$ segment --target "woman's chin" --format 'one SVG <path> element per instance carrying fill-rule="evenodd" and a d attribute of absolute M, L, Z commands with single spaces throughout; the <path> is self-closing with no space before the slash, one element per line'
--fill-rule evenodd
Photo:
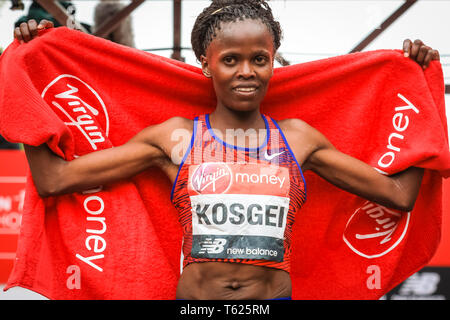
<path fill-rule="evenodd" d="M 235 112 L 239 112 L 246 113 L 258 111 L 259 111 L 260 104 L 250 103 L 241 103 L 237 104 L 234 104 L 226 107 L 229 109 Z"/>

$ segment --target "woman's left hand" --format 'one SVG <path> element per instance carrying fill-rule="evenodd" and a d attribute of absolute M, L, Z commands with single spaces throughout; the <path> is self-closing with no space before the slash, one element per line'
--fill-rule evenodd
<path fill-rule="evenodd" d="M 420 40 L 418 39 L 413 42 L 409 39 L 405 39 L 403 42 L 403 49 L 405 57 L 409 57 L 420 65 L 423 69 L 427 68 L 432 60 L 440 60 L 440 56 L 438 50 L 433 49 L 425 44 Z"/>

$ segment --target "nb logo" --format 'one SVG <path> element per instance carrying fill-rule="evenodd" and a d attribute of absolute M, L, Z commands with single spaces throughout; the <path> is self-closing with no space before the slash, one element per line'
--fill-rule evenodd
<path fill-rule="evenodd" d="M 204 253 L 212 254 L 216 254 L 220 253 L 224 251 L 224 246 L 227 242 L 227 240 L 222 238 L 217 238 L 213 240 L 210 238 L 206 238 L 205 240 L 200 243 L 201 248 L 199 252 L 199 254 L 206 254 Z"/>
<path fill-rule="evenodd" d="M 425 272 L 421 273 L 417 273 L 408 278 L 402 285 L 398 292 L 402 295 L 429 295 L 435 293 L 440 280 L 440 277 L 438 273 L 430 272 Z"/>

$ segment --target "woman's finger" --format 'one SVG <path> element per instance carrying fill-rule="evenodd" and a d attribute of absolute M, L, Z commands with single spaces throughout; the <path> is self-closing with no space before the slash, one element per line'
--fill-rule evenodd
<path fill-rule="evenodd" d="M 44 29 L 53 28 L 54 26 L 53 22 L 45 19 L 41 20 L 38 26 L 38 28 L 39 30 Z"/>
<path fill-rule="evenodd" d="M 411 46 L 412 42 L 410 39 L 405 39 L 403 42 L 403 48 L 404 56 L 407 57 L 410 55 Z"/>
<path fill-rule="evenodd" d="M 37 24 L 36 20 L 32 19 L 28 21 L 28 28 L 30 32 L 31 39 L 32 39 L 37 36 L 38 32 L 37 28 Z"/>
<path fill-rule="evenodd" d="M 14 30 L 14 38 L 20 41 L 21 42 L 23 42 L 23 38 L 19 27 L 16 27 Z"/>
<path fill-rule="evenodd" d="M 435 50 L 432 50 L 428 51 L 424 59 L 423 64 L 423 69 L 425 69 L 430 66 L 429 65 L 433 57 L 433 51 Z"/>
<path fill-rule="evenodd" d="M 431 49 L 430 47 L 423 45 L 419 48 L 418 56 L 417 54 L 416 61 L 417 63 L 422 66 L 424 65 L 424 60 L 426 56 Z"/>
<path fill-rule="evenodd" d="M 435 60 L 439 61 L 440 60 L 440 56 L 438 50 L 431 49 L 433 50 L 429 50 L 425 58 L 423 63 L 424 67 L 424 69 L 430 66 L 431 61 Z"/>
<path fill-rule="evenodd" d="M 27 42 L 31 40 L 31 37 L 30 32 L 28 28 L 28 24 L 26 22 L 22 22 L 19 27 L 21 32 L 22 36 L 24 42 Z"/>
<path fill-rule="evenodd" d="M 440 60 L 440 55 L 438 50 L 432 50 L 433 52 L 432 56 L 432 60 Z"/>
<path fill-rule="evenodd" d="M 416 60 L 417 56 L 419 52 L 420 47 L 424 44 L 423 43 L 421 40 L 418 39 L 413 42 L 410 53 L 410 57 L 414 60 Z"/>

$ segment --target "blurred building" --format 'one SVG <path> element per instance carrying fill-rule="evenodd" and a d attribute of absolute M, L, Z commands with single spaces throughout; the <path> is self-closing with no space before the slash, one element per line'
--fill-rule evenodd
<path fill-rule="evenodd" d="M 125 5 L 116 0 L 100 0 L 100 2 L 95 8 L 94 17 L 94 21 L 95 25 L 92 32 L 96 31 L 101 27 L 103 23 L 116 15 L 120 11 L 125 7 Z M 105 38 L 113 42 L 121 44 L 127 46 L 131 47 L 135 47 L 134 36 L 132 26 L 132 19 L 129 14 L 127 17 L 123 19 L 119 25 L 108 35 Z"/>

